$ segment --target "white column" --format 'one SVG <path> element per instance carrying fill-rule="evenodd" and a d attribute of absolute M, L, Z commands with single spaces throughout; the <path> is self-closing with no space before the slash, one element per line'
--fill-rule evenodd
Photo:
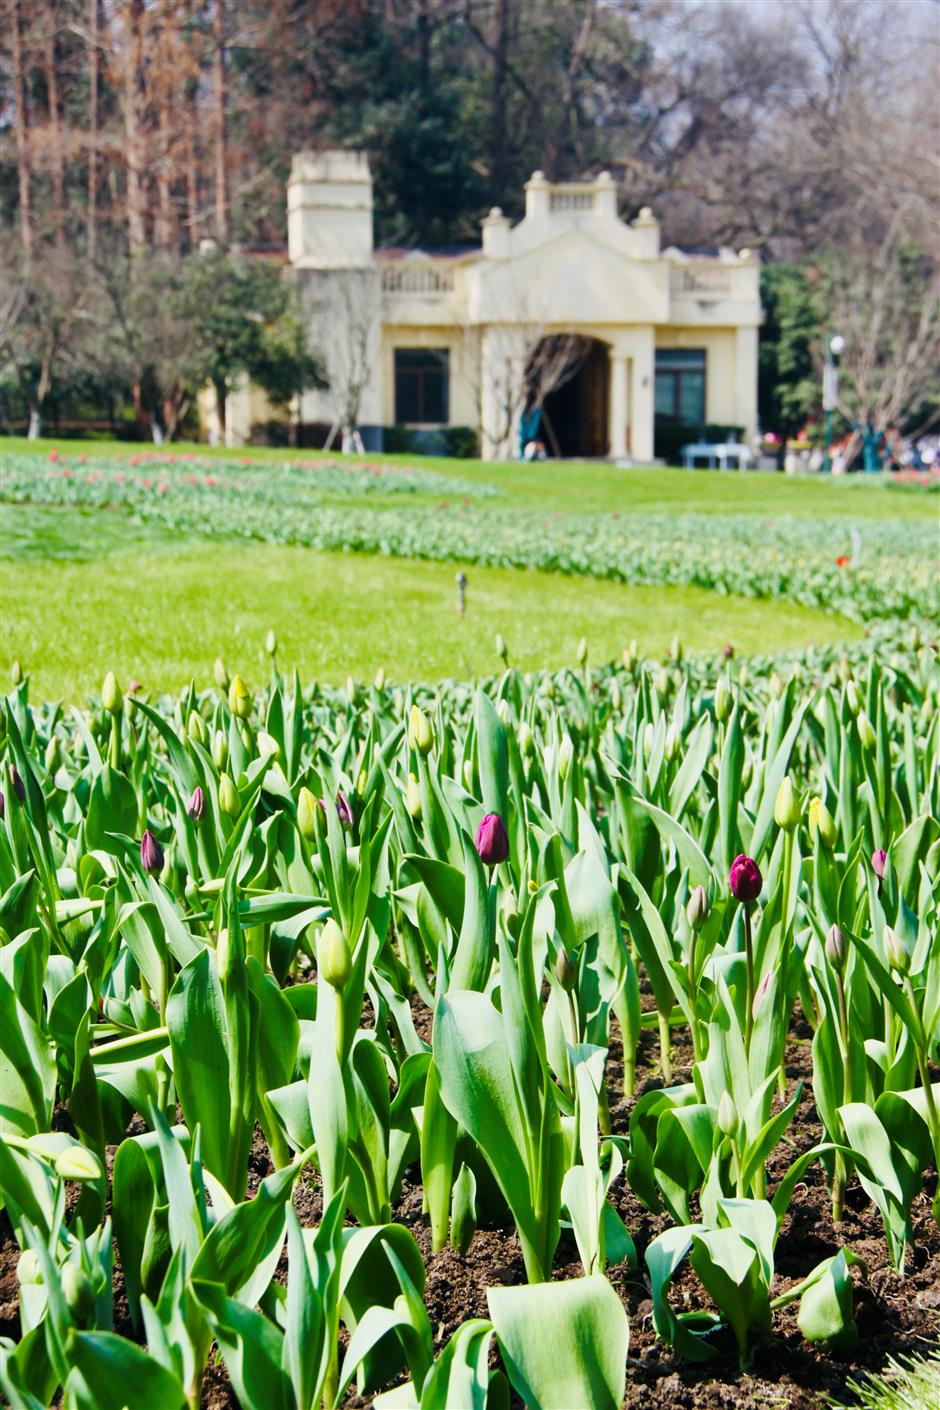
<path fill-rule="evenodd" d="M 654 405 L 654 332 L 652 327 L 633 330 L 631 353 L 630 404 L 630 447 L 632 458 L 639 463 L 650 463 L 653 457 Z"/>
<path fill-rule="evenodd" d="M 744 427 L 744 439 L 747 443 L 756 436 L 758 428 L 757 399 L 758 385 L 758 332 L 756 327 L 740 326 L 735 331 L 735 423 Z"/>
<path fill-rule="evenodd" d="M 628 454 L 627 433 L 628 411 L 627 407 L 628 385 L 628 359 L 625 353 L 612 347 L 609 356 L 609 393 L 608 402 L 609 420 L 608 433 L 610 457 L 616 459 Z"/>

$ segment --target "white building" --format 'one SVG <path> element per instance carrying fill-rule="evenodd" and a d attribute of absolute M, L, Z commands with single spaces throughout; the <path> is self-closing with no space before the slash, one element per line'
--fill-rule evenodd
<path fill-rule="evenodd" d="M 608 173 L 580 183 L 551 184 L 537 171 L 526 185 L 525 217 L 515 226 L 496 208 L 482 221 L 482 246 L 473 250 L 444 253 L 374 248 L 372 182 L 365 153 L 331 151 L 295 155 L 287 190 L 288 257 L 299 280 L 313 345 L 329 368 L 330 389 L 305 393 L 296 418 L 307 429 L 357 421 L 367 446 L 380 448 L 388 427 L 403 426 L 426 433 L 428 448 L 447 443 L 447 427 L 473 428 L 485 458 L 512 458 L 519 453 L 519 424 L 525 408 L 542 404 L 538 435 L 550 453 L 650 461 L 654 455 L 654 425 L 693 440 L 705 424 L 738 428 L 749 439 L 757 430 L 757 336 L 760 317 L 757 258 L 746 250 L 702 256 L 661 248 L 659 224 L 647 208 L 629 225 L 618 218 L 616 185 Z M 248 437 L 253 397 L 247 390 L 229 405 L 229 438 L 236 444 Z"/>

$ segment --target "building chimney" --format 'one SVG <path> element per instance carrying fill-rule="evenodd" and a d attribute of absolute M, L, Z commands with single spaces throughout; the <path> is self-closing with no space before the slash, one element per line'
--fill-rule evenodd
<path fill-rule="evenodd" d="M 367 154 L 361 151 L 329 150 L 322 152 L 302 152 L 294 156 L 287 188 L 288 246 L 290 261 L 297 268 L 361 268 L 371 265 L 373 248 L 372 212 L 373 208 L 372 181 Z"/>

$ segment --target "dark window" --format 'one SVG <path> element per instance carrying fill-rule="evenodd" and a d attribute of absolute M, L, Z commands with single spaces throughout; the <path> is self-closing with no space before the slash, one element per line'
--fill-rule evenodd
<path fill-rule="evenodd" d="M 449 420 L 449 353 L 447 349 L 395 349 L 395 424 L 447 424 Z"/>
<path fill-rule="evenodd" d="M 702 425 L 705 420 L 705 378 L 706 354 L 704 350 L 680 350 L 662 349 L 656 351 L 655 366 L 655 411 L 657 416 L 668 417 L 687 425 Z"/>

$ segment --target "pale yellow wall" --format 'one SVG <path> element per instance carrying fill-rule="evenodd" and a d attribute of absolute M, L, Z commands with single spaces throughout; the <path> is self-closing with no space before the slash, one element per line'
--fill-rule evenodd
<path fill-rule="evenodd" d="M 736 347 L 736 331 L 732 329 L 713 329 L 660 327 L 656 329 L 655 345 L 657 349 L 704 349 L 706 353 L 706 421 L 720 424 L 747 424 L 747 418 L 738 404 L 735 351 Z"/>
<path fill-rule="evenodd" d="M 480 419 L 479 384 L 480 334 L 477 329 L 433 326 L 395 325 L 385 324 L 382 330 L 383 425 L 395 425 L 394 352 L 396 348 L 447 348 L 449 352 L 449 424 L 478 428 Z"/>

